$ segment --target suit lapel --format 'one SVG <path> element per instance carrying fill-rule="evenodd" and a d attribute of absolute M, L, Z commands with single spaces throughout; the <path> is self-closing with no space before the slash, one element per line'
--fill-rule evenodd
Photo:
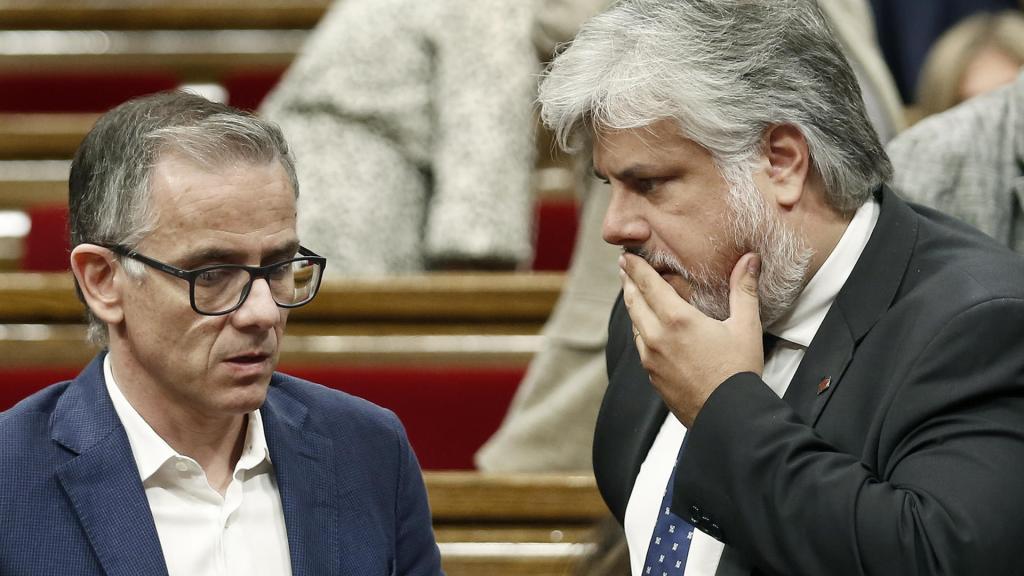
<path fill-rule="evenodd" d="M 622 334 L 631 335 L 629 318 L 620 295 L 614 309 L 610 327 L 609 350 L 620 350 L 621 358 L 608 366 L 615 366 L 614 373 L 609 374 L 610 385 L 603 400 L 595 432 L 594 453 L 593 457 L 595 473 L 602 494 L 611 511 L 616 515 L 620 523 L 624 522 L 625 510 L 641 466 L 661 426 L 668 414 L 668 409 L 652 386 L 632 340 L 622 341 Z"/>
<path fill-rule="evenodd" d="M 57 469 L 56 473 L 106 574 L 110 576 L 132 576 L 140 574 L 166 575 L 167 571 L 155 525 L 133 457 L 128 439 L 106 391 L 103 375 L 103 355 L 99 355 L 72 383 L 59 401 L 54 413 L 51 434 L 52 439 L 77 455 Z"/>
<path fill-rule="evenodd" d="M 784 397 L 808 425 L 815 425 L 825 407 L 841 383 L 845 371 L 853 357 L 857 345 L 890 307 L 902 282 L 917 239 L 918 222 L 917 215 L 889 189 L 883 186 L 877 194 L 881 209 L 878 220 L 870 238 L 849 277 L 843 286 L 811 343 Z"/>
<path fill-rule="evenodd" d="M 784 397 L 805 423 L 814 426 L 840 383 L 859 343 L 892 304 L 904 276 L 917 239 L 917 215 L 888 188 L 883 186 L 876 195 L 882 208 L 874 230 L 864 250 L 813 339 L 790 384 Z M 744 556 L 731 546 L 726 545 L 715 576 L 737 576 L 755 573 Z M 827 387 L 821 385 L 828 378 Z"/>
<path fill-rule="evenodd" d="M 358 526 L 358 522 L 351 518 L 339 519 L 339 515 L 353 515 L 351 510 L 339 510 L 339 495 L 336 476 L 330 457 L 336 449 L 330 440 L 304 428 L 308 412 L 305 406 L 279 390 L 275 385 L 280 376 L 274 375 L 265 405 L 261 409 L 269 451 L 279 489 L 286 526 L 293 576 L 308 576 L 339 573 L 339 560 L 349 548 L 341 540 L 339 525 Z"/>
<path fill-rule="evenodd" d="M 844 315 L 833 305 L 820 327 L 791 381 L 783 397 L 806 424 L 813 426 L 832 392 L 837 388 L 852 357 L 855 342 Z"/>

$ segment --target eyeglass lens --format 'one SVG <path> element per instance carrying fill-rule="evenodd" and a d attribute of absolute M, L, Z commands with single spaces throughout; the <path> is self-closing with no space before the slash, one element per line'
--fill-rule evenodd
<path fill-rule="evenodd" d="M 220 313 L 235 307 L 239 302 L 250 280 L 250 273 L 244 269 L 226 266 L 209 268 L 196 276 L 194 284 L 194 297 L 196 308 L 205 313 Z M 306 303 L 313 297 L 321 272 L 319 264 L 312 259 L 299 259 L 284 263 L 270 270 L 267 278 L 273 298 L 277 304 L 285 306 L 294 306 Z"/>

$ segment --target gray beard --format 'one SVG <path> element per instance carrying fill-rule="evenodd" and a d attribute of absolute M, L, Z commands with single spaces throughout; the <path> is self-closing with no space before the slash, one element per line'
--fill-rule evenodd
<path fill-rule="evenodd" d="M 791 308 L 802 291 L 807 280 L 806 275 L 813 252 L 799 235 L 787 227 L 777 214 L 771 210 L 749 176 L 731 188 L 729 199 L 730 212 L 728 236 L 723 243 L 741 254 L 752 251 L 761 254 L 762 264 L 758 287 L 761 324 L 767 326 L 779 318 Z M 685 279 L 691 287 L 690 304 L 707 316 L 719 320 L 726 320 L 730 315 L 730 298 L 729 276 L 715 273 L 705 263 L 689 270 L 672 255 L 663 251 L 651 251 L 641 248 L 627 247 L 626 251 L 642 257 L 657 270 L 669 270 Z"/>

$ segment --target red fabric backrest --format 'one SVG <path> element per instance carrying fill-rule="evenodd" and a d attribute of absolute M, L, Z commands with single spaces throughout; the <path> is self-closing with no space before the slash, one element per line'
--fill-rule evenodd
<path fill-rule="evenodd" d="M 180 86 L 180 79 L 171 73 L 129 71 L 104 73 L 99 72 L 50 74 L 13 73 L 0 75 L 0 112 L 103 112 L 133 97 Z M 570 262 L 578 224 L 578 205 L 573 199 L 543 199 L 535 205 L 536 249 L 532 269 L 540 271 L 566 270 Z M 59 238 L 53 235 L 63 223 L 57 219 L 67 217 L 52 207 L 40 207 L 31 214 L 33 229 L 26 241 L 22 269 L 32 271 L 67 270 L 67 237 Z M 285 69 L 271 70 L 243 70 L 229 74 L 222 79 L 231 104 L 244 109 L 255 110 L 280 79 Z"/>
<path fill-rule="evenodd" d="M 537 271 L 567 271 L 571 259 L 579 222 L 579 205 L 574 199 L 549 199 L 538 200 L 535 208 L 537 233 L 535 255 L 532 268 Z"/>
<path fill-rule="evenodd" d="M 103 112 L 133 97 L 174 88 L 180 84 L 180 80 L 173 74 L 130 71 L 105 73 L 98 72 L 80 73 L 0 73 L 0 112 Z"/>
<path fill-rule="evenodd" d="M 557 271 L 566 270 L 570 262 L 578 225 L 578 206 L 574 200 L 543 200 L 536 206 L 537 230 L 537 240 L 533 269 L 540 271 Z M 28 211 L 32 226 L 25 242 L 21 268 L 26 271 L 60 271 L 69 269 L 69 247 L 67 229 L 67 208 L 61 205 L 31 207 Z"/>
<path fill-rule="evenodd" d="M 66 205 L 39 205 L 30 207 L 26 210 L 32 226 L 24 240 L 21 269 L 25 271 L 43 272 L 48 271 L 65 271 L 70 269 L 69 254 L 68 209 Z"/>
<path fill-rule="evenodd" d="M 232 73 L 223 78 L 222 83 L 229 95 L 229 103 L 233 106 L 246 110 L 255 111 L 269 92 L 274 88 L 284 73 L 285 69 L 277 70 L 263 70 L 241 71 Z"/>
<path fill-rule="evenodd" d="M 281 371 L 362 397 L 395 412 L 405 426 L 412 445 L 424 469 L 473 469 L 472 456 L 498 427 L 524 374 L 524 368 L 408 367 L 379 367 L 305 368 L 297 366 L 284 366 Z"/>
<path fill-rule="evenodd" d="M 423 469 L 473 469 L 472 455 L 497 428 L 524 373 L 524 368 L 508 367 L 411 367 L 367 366 L 310 367 L 287 364 L 280 369 L 284 372 L 359 396 L 395 412 L 403 423 Z M 5 410 L 32 393 L 56 382 L 73 378 L 78 370 L 66 368 L 0 368 L 0 411 Z"/>

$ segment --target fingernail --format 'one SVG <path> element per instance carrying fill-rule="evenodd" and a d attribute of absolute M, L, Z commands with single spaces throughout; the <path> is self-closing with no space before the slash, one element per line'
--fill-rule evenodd
<path fill-rule="evenodd" d="M 626 258 L 624 254 L 623 254 L 619 256 L 618 260 L 618 264 L 620 268 L 624 268 L 626 264 Z"/>
<path fill-rule="evenodd" d="M 761 268 L 761 258 L 759 254 L 755 254 L 754 256 L 749 259 L 747 267 L 750 274 L 756 278 L 759 277 L 760 272 Z"/>

